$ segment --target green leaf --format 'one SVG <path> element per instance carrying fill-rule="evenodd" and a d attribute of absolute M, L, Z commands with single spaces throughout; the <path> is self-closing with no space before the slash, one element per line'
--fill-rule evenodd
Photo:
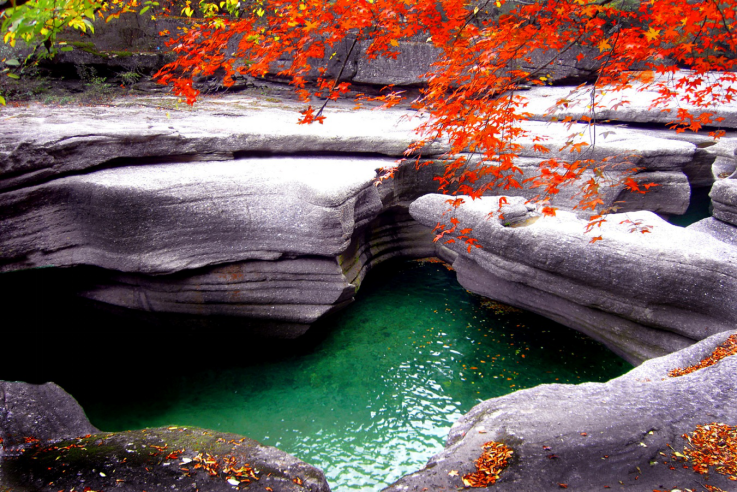
<path fill-rule="evenodd" d="M 20 76 L 16 75 L 18 74 L 11 73 L 7 73 L 7 76 L 14 79 L 20 79 Z"/>
<path fill-rule="evenodd" d="M 10 60 L 6 60 L 5 63 L 8 66 L 13 66 L 15 67 L 20 66 L 20 62 L 16 59 L 8 59 Z"/>
<path fill-rule="evenodd" d="M 145 7 L 140 11 L 141 16 L 143 14 L 150 9 L 150 5 Z"/>
<path fill-rule="evenodd" d="M 6 101 L 3 96 L 0 96 L 0 105 L 1 103 L 4 107 L 6 105 Z"/>
<path fill-rule="evenodd" d="M 65 46 L 60 48 L 60 51 L 66 52 L 71 51 L 73 51 L 74 48 L 70 46 Z"/>

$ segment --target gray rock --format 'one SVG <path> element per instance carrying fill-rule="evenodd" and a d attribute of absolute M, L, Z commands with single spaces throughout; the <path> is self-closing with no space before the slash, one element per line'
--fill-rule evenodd
<path fill-rule="evenodd" d="M 396 49 L 398 55 L 395 59 L 383 57 L 368 60 L 364 54 L 370 43 L 365 41 L 360 43 L 356 72 L 352 78 L 352 82 L 362 84 L 406 86 L 426 84 L 427 79 L 423 77 L 431 69 L 430 65 L 436 61 L 441 51 L 429 43 L 413 41 L 400 41 Z"/>
<path fill-rule="evenodd" d="M 0 381 L 0 436 L 1 440 L 0 457 L 14 455 L 14 449 L 19 448 L 26 444 L 27 439 L 47 440 L 77 437 L 98 432 L 96 428 L 90 424 L 83 410 L 72 396 L 54 383 L 38 385 L 19 382 Z"/>
<path fill-rule="evenodd" d="M 732 403 L 737 396 L 737 357 L 727 357 L 715 365 L 685 376 L 673 378 L 667 376 L 669 370 L 694 364 L 710 354 L 731 333 L 720 333 L 676 353 L 648 361 L 623 376 L 606 383 L 586 383 L 578 385 L 543 385 L 482 402 L 461 418 L 450 431 L 445 450 L 430 459 L 424 469 L 403 478 L 384 490 L 390 492 L 432 490 L 452 490 L 463 485 L 461 476 L 474 471 L 474 463 L 481 454 L 483 443 L 491 441 L 504 442 L 513 449 L 514 457 L 492 490 L 509 491 L 559 491 L 562 483 L 572 490 L 602 490 L 606 485 L 613 490 L 700 489 L 704 483 L 731 491 L 733 484 L 724 476 L 712 471 L 707 478 L 695 473 L 674 456 L 674 451 L 683 452 L 685 441 L 681 436 L 695 431 L 696 426 L 717 422 L 733 424 L 737 416 L 737 408 Z"/>
<path fill-rule="evenodd" d="M 595 115 L 598 122 L 611 121 L 665 125 L 676 119 L 678 109 L 683 108 L 693 112 L 697 116 L 703 113 L 710 113 L 716 117 L 725 118 L 714 125 L 727 129 L 737 129 L 737 102 L 719 104 L 717 108 L 697 108 L 684 101 L 685 92 L 681 89 L 676 89 L 672 83 L 670 88 L 678 93 L 677 100 L 653 109 L 652 105 L 660 95 L 656 86 L 633 81 L 630 87 L 620 91 L 597 91 L 597 104 Z M 583 116 L 592 117 L 590 110 L 591 98 L 590 85 L 582 89 L 567 87 L 541 87 L 532 89 L 523 94 L 528 103 L 524 109 L 536 118 L 543 119 L 557 118 L 559 120 L 569 117 L 576 121 Z M 673 80 L 692 77 L 689 72 L 681 71 L 673 76 Z M 707 78 L 715 79 L 719 74 L 707 74 Z M 726 87 L 729 83 L 721 83 Z"/>
<path fill-rule="evenodd" d="M 732 246 L 737 246 L 737 228 L 730 224 L 721 221 L 712 217 L 708 217 L 688 226 L 688 229 L 707 234 L 715 238 Z"/>
<path fill-rule="evenodd" d="M 250 490 L 261 490 L 329 492 L 329 487 L 322 471 L 296 459 L 280 450 L 241 436 L 195 428 L 173 427 L 113 433 L 100 432 L 91 425 L 75 400 L 52 382 L 40 386 L 0 381 L 0 434 L 3 438 L 2 464 L 0 468 L 0 486 L 3 490 L 55 492 L 82 486 L 95 490 L 112 488 L 123 491 L 201 490 L 215 492 L 234 490 L 235 477 Z M 213 476 L 204 470 L 193 468 L 199 458 L 218 462 Z M 224 468 L 230 461 L 238 471 L 225 472 Z"/>
<path fill-rule="evenodd" d="M 276 259 L 283 256 L 310 255 L 336 256 L 347 248 L 354 230 L 378 215 L 382 205 L 373 183 L 377 168 L 388 163 L 380 159 L 288 158 L 266 158 L 226 161 L 121 167 L 57 179 L 45 184 L 0 194 L 4 219 L 2 223 L 2 270 L 48 265 L 63 266 L 86 264 L 124 272 L 165 273 L 223 263 L 254 259 Z"/>
<path fill-rule="evenodd" d="M 720 179 L 724 179 L 733 176 L 737 168 L 737 159 L 719 156 L 714 161 L 712 166 L 712 170 L 713 180 L 716 181 Z"/>
<path fill-rule="evenodd" d="M 522 187 L 505 189 L 498 186 L 486 194 L 520 196 L 533 200 L 549 199 L 553 206 L 588 217 L 593 212 L 581 208 L 579 203 L 583 195 L 581 185 L 595 178 L 600 185 L 599 196 L 603 203 L 601 207 L 617 207 L 621 211 L 648 210 L 659 214 L 678 215 L 685 213 L 689 204 L 691 192 L 690 174 L 699 182 L 711 184 L 711 164 L 714 158 L 705 157 L 693 143 L 666 139 L 647 130 L 603 126 L 591 127 L 580 124 L 544 123 L 531 120 L 520 125 L 528 133 L 516 141 L 520 146 L 515 164 L 524 174 L 515 176 Z M 534 179 L 541 175 L 540 164 L 552 158 L 571 163 L 577 161 L 588 167 L 575 182 L 560 186 L 557 194 L 546 196 L 544 187 L 533 187 Z M 629 177 L 641 185 L 655 184 L 645 193 L 633 192 L 626 188 L 623 181 Z M 475 170 L 484 166 L 476 155 L 466 154 L 468 162 L 464 169 Z M 589 144 L 578 151 L 571 150 L 571 142 L 585 142 Z M 435 175 L 442 175 L 442 161 L 433 161 Z M 537 151 L 535 145 L 544 145 L 550 152 Z M 479 183 L 488 183 L 489 178 L 480 178 Z M 597 175 L 594 171 L 595 166 L 601 172 Z M 427 175 L 432 171 L 424 170 Z"/>
<path fill-rule="evenodd" d="M 377 169 L 395 166 L 394 158 L 375 157 L 377 152 L 400 156 L 411 140 L 413 123 L 396 123 L 405 112 L 353 114 L 337 108 L 323 125 L 296 126 L 296 114 L 251 104 L 249 98 L 212 99 L 193 115 L 184 110 L 169 113 L 144 106 L 146 101 L 161 105 L 167 98 L 137 98 L 141 118 L 151 120 L 153 129 L 129 121 L 133 110 L 125 105 L 112 109 L 79 108 L 79 115 L 49 114 L 45 119 L 18 113 L 15 127 L 5 127 L 7 192 L 0 194 L 3 220 L 0 224 L 0 269 L 6 271 L 43 266 L 66 267 L 88 265 L 102 268 L 80 293 L 87 298 L 135 311 L 191 316 L 195 325 L 249 319 L 245 324 L 252 333 L 291 338 L 303 334 L 316 319 L 349 302 L 369 269 L 391 257 L 433 256 L 432 234 L 407 215 L 408 202 L 435 186 L 430 175 L 415 176 L 404 163 L 394 179 L 375 187 Z M 266 150 L 277 153 L 342 152 L 342 157 L 248 157 Z M 421 189 L 413 188 L 427 177 Z"/>
<path fill-rule="evenodd" d="M 714 184 L 710 193 L 712 199 L 713 211 L 713 217 L 729 224 L 733 225 L 737 225 L 737 179 L 722 179 Z"/>
<path fill-rule="evenodd" d="M 482 248 L 469 251 L 461 241 L 447 246 L 459 254 L 454 266 L 460 283 L 470 290 L 491 298 L 539 313 L 587 334 L 602 342 L 631 363 L 638 364 L 647 359 L 667 354 L 713 334 L 733 328 L 737 313 L 737 250 L 709 235 L 671 225 L 649 212 L 640 212 L 609 215 L 606 224 L 590 233 L 585 233 L 585 222 L 568 213 L 528 221 L 525 227 L 506 227 L 497 220 L 488 220 L 488 213 L 496 211 L 499 201 L 491 196 L 463 205 L 454 212 L 462 228 L 471 228 Z M 416 220 L 430 227 L 444 221 L 443 213 L 447 211 L 446 196 L 428 195 L 413 202 L 409 211 Z M 649 234 L 629 233 L 633 222 L 652 227 Z M 601 235 L 602 240 L 590 245 L 592 237 Z"/>
<path fill-rule="evenodd" d="M 109 107 L 47 108 L 11 108 L 3 113 L 11 122 L 0 127 L 0 191 L 42 182 L 72 173 L 86 172 L 95 168 L 147 163 L 178 162 L 185 160 L 221 160 L 256 154 L 341 153 L 352 155 L 367 154 L 400 157 L 414 138 L 415 122 L 402 120 L 402 116 L 410 117 L 415 113 L 399 110 L 384 112 L 354 112 L 338 103 L 324 113 L 328 116 L 323 125 L 297 125 L 301 105 L 285 101 L 269 102 L 242 95 L 206 100 L 192 110 L 174 97 L 153 96 L 115 100 Z M 422 151 L 429 156 L 445 151 L 443 145 L 435 144 Z"/>

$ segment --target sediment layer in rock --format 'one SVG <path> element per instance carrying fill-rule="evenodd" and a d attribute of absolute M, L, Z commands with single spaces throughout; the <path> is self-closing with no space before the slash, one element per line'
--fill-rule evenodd
<path fill-rule="evenodd" d="M 737 313 L 737 249 L 708 235 L 671 225 L 649 212 L 610 215 L 605 224 L 590 233 L 585 233 L 586 223 L 563 211 L 555 217 L 544 217 L 521 227 L 505 227 L 503 220 L 489 219 L 488 214 L 497 210 L 499 200 L 489 197 L 463 205 L 454 211 L 461 228 L 470 228 L 482 247 L 469 249 L 459 240 L 448 246 L 460 255 L 454 264 L 460 283 L 470 290 L 500 301 L 537 312 L 600 340 L 625 359 L 636 364 L 653 357 L 664 355 L 713 334 L 733 328 Z M 443 215 L 449 208 L 443 195 L 426 195 L 413 203 L 409 210 L 415 219 L 430 227 L 443 220 Z M 630 232 L 633 227 L 648 227 L 648 233 Z M 601 236 L 601 240 L 591 244 L 594 236 Z"/>

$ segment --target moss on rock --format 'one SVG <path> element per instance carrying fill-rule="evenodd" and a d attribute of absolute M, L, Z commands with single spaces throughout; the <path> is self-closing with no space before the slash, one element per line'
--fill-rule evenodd
<path fill-rule="evenodd" d="M 69 490 L 75 487 L 94 490 L 146 490 L 150 492 L 169 490 L 231 491 L 235 490 L 314 491 L 330 491 L 321 471 L 275 448 L 262 445 L 256 441 L 234 434 L 222 433 L 196 428 L 174 426 L 125 432 L 93 434 L 78 438 L 36 443 L 27 448 L 15 458 L 3 461 L 1 477 L 4 485 L 18 491 L 31 490 L 50 491 Z"/>

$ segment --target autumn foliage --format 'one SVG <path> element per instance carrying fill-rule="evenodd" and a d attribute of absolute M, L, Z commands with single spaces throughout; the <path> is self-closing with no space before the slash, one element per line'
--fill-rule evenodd
<path fill-rule="evenodd" d="M 359 50 L 365 58 L 397 58 L 401 40 L 430 44 L 438 53 L 437 61 L 429 68 L 423 93 L 412 103 L 419 113 L 429 115 L 419 126 L 417 140 L 406 152 L 416 158 L 428 141 L 443 140 L 450 146 L 443 174 L 437 178 L 441 192 L 474 198 L 525 186 L 539 190 L 542 214 L 556 213 L 545 201 L 573 182 L 581 187 L 579 209 L 591 213 L 591 228 L 601 224 L 609 210 L 599 195 L 605 186 L 619 186 L 639 194 L 649 187 L 626 176 L 613 182 L 606 169 L 612 164 L 589 158 L 586 150 L 596 143 L 576 136 L 557 149 L 536 136 L 535 153 L 557 155 L 541 161 L 535 174 L 525 176 L 515 160 L 521 149 L 519 138 L 526 134 L 524 87 L 548 84 L 560 57 L 574 57 L 598 68 L 593 78 L 579 89 L 589 95 L 589 114 L 578 122 L 594 127 L 604 91 L 608 96 L 638 84 L 658 92 L 655 106 L 672 103 L 672 123 L 677 131 L 708 129 L 719 137 L 719 119 L 709 108 L 733 101 L 736 93 L 737 0 L 434 0 L 201 0 L 198 4 L 188 0 L 64 0 L 18 0 L 1 14 L 6 42 L 50 32 L 59 18 L 56 5 L 66 5 L 71 13 L 61 22 L 85 31 L 94 15 L 110 18 L 128 11 L 191 18 L 181 33 L 166 33 L 178 58 L 157 74 L 159 82 L 171 85 L 176 93 L 192 104 L 199 95 L 192 79 L 217 74 L 228 87 L 241 75 L 260 77 L 272 74 L 290 82 L 306 105 L 300 123 L 323 122 L 325 104 L 352 92 L 344 72 L 348 59 Z M 389 107 L 402 100 L 402 93 L 389 91 L 373 98 L 357 94 L 358 99 L 374 99 Z M 43 23 L 21 8 L 48 4 Z M 562 107 L 570 102 L 563 98 L 556 103 Z M 564 150 L 570 158 L 559 157 Z"/>
<path fill-rule="evenodd" d="M 595 219 L 603 217 L 599 189 L 605 185 L 605 163 L 586 159 L 585 150 L 594 143 L 582 139 L 566 143 L 571 159 L 551 158 L 543 161 L 536 176 L 524 176 L 514 160 L 521 148 L 517 140 L 526 133 L 521 123 L 527 118 L 523 87 L 550 83 L 549 71 L 564 54 L 576 54 L 579 61 L 591 56 L 599 67 L 594 80 L 581 89 L 590 92 L 590 115 L 581 122 L 594 126 L 602 92 L 611 93 L 630 88 L 635 81 L 659 92 L 658 105 L 677 99 L 681 107 L 671 118 L 678 132 L 718 126 L 720 120 L 706 109 L 733 100 L 737 92 L 736 77 L 737 25 L 735 0 L 556 0 L 533 2 L 458 0 L 271 0 L 254 2 L 233 15 L 217 9 L 171 43 L 179 58 L 158 74 L 160 82 L 173 85 L 175 92 L 193 103 L 199 94 L 193 85 L 193 77 L 222 73 L 227 86 L 239 75 L 262 77 L 270 73 L 289 80 L 306 105 L 300 123 L 322 122 L 324 104 L 350 92 L 350 85 L 343 80 L 343 64 L 360 45 L 367 58 L 397 57 L 401 39 L 427 43 L 439 50 L 438 60 L 426 74 L 426 86 L 413 104 L 419 112 L 431 115 L 419 127 L 417 142 L 408 149 L 407 155 L 418 155 L 427 142 L 440 139 L 451 145 L 443 176 L 437 178 L 443 192 L 476 198 L 494 189 L 508 190 L 525 185 L 539 189 L 542 201 L 559 192 L 561 187 L 575 182 L 582 185 L 580 209 L 590 210 Z M 374 97 L 389 107 L 401 100 L 401 94 L 394 92 Z M 624 178 L 619 184 L 635 192 L 647 191 L 633 180 Z M 541 154 L 551 150 L 542 140 L 534 146 Z M 545 206 L 542 213 L 555 214 L 555 208 Z"/>
<path fill-rule="evenodd" d="M 481 456 L 475 462 L 476 471 L 462 477 L 463 484 L 467 487 L 476 487 L 480 488 L 492 485 L 499 479 L 501 473 L 507 466 L 514 453 L 506 444 L 497 442 L 491 441 L 483 445 L 484 450 Z"/>
<path fill-rule="evenodd" d="M 731 335 L 728 339 L 715 348 L 713 352 L 698 363 L 684 368 L 677 368 L 673 369 L 668 372 L 668 377 L 678 377 L 683 376 L 713 365 L 728 356 L 731 356 L 737 354 L 737 335 Z"/>
<path fill-rule="evenodd" d="M 703 475 L 707 475 L 711 466 L 718 473 L 726 476 L 733 481 L 737 481 L 737 427 L 717 422 L 704 425 L 698 425 L 692 435 L 686 434 L 682 436 L 687 443 L 683 453 L 688 461 L 692 463 L 694 471 Z"/>

